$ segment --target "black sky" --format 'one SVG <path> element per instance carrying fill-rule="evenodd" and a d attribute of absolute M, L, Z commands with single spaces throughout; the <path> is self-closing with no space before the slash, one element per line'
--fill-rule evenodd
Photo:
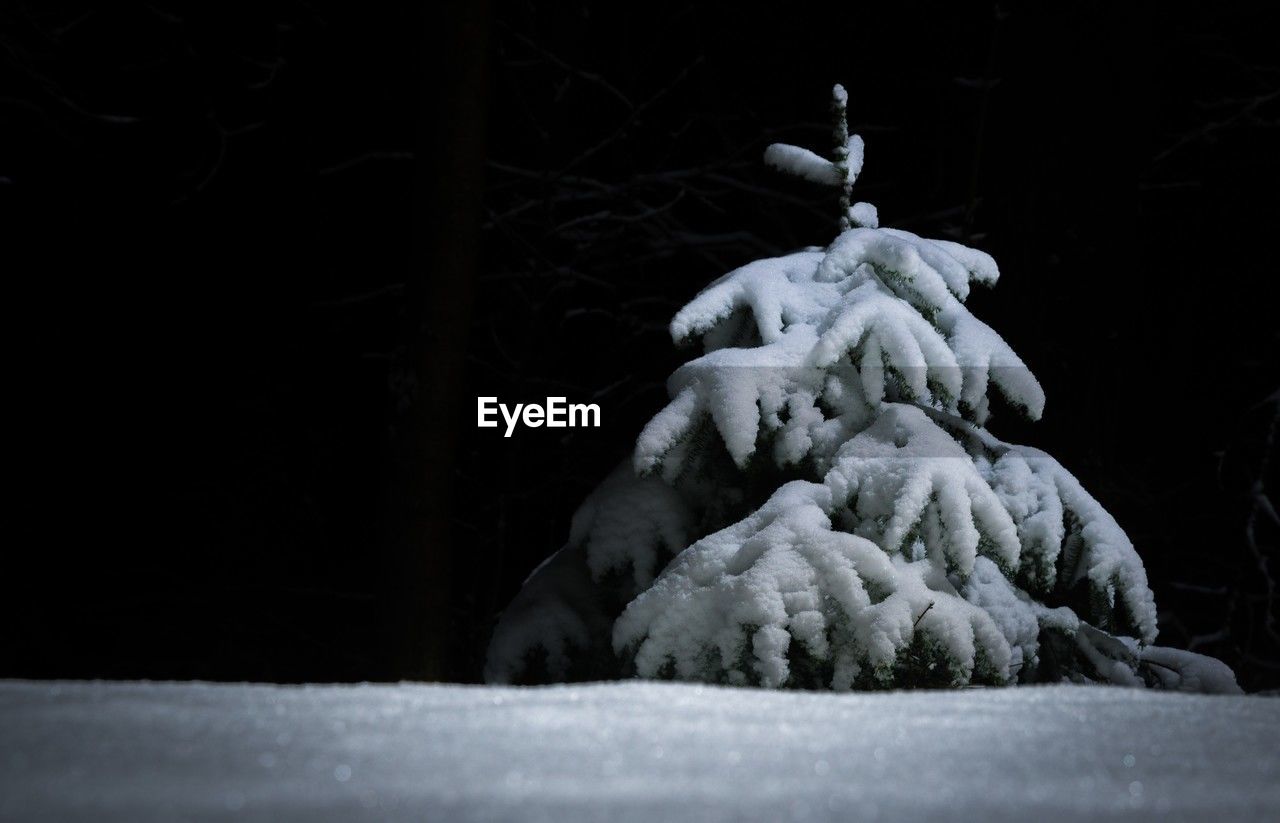
<path fill-rule="evenodd" d="M 403 338 L 435 276 L 465 274 L 476 298 L 466 333 L 430 340 L 429 357 L 451 351 L 464 365 L 449 465 L 451 531 L 429 549 L 450 556 L 444 675 L 474 680 L 491 620 L 533 566 L 565 540 L 569 515 L 663 402 L 662 380 L 681 361 L 664 330 L 671 313 L 703 285 L 744 261 L 833 237 L 831 197 L 766 170 L 757 158 L 776 139 L 823 149 L 829 85 L 844 82 L 868 156 L 859 189 L 889 225 L 966 240 L 997 257 L 1003 280 L 969 303 L 1037 372 L 1049 398 L 1044 419 L 1033 426 L 999 415 L 995 433 L 1051 451 L 1118 517 L 1145 559 L 1161 610 L 1162 642 L 1222 655 L 1252 688 L 1280 685 L 1280 646 L 1266 629 L 1276 612 L 1243 533 L 1280 373 L 1274 238 L 1280 212 L 1280 61 L 1270 23 L 1252 10 L 1085 3 L 1032 8 L 908 3 L 760 11 L 727 4 L 601 4 L 508 2 L 476 17 L 406 5 L 260 3 L 247 10 L 140 7 L 129 12 L 21 3 L 4 12 L 0 41 L 0 192 L 14 417 L 8 427 L 16 516 L 6 547 L 4 675 L 356 681 L 404 676 L 405 603 L 417 591 L 386 532 L 388 492 L 417 372 Z M 477 393 L 519 402 L 561 394 L 602 404 L 603 429 L 520 432 L 511 440 L 470 425 Z M 458 161 L 484 174 L 476 259 L 459 263 L 438 227 L 460 178 L 441 171 Z M 450 135 L 484 126 L 478 162 L 449 155 Z M 488 71 L 479 87 L 455 68 L 476 53 Z M 1261 529 L 1262 559 L 1277 562 L 1277 530 Z M 458 96 L 484 103 L 458 115 Z"/>

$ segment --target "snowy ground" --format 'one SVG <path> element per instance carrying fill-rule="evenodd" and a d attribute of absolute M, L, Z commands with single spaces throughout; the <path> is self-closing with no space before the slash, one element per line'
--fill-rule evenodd
<path fill-rule="evenodd" d="M 744 821 L 962 818 L 977 819 L 1143 818 L 1280 819 L 1280 699 L 1193 696 L 1102 687 L 1058 687 L 849 695 L 768 692 L 640 682 L 531 689 L 415 685 L 290 687 L 183 684 L 0 682 L 0 819 L 304 819 Z"/>

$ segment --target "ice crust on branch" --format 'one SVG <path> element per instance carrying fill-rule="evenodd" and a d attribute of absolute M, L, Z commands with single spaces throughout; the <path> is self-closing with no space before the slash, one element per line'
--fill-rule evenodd
<path fill-rule="evenodd" d="M 770 146 L 764 159 L 772 166 L 816 182 L 841 186 L 841 231 L 829 246 L 749 263 L 712 282 L 675 314 L 669 329 L 676 344 L 702 347 L 666 383 L 670 401 L 641 431 L 632 458 L 587 499 L 574 519 L 569 545 L 534 573 L 496 627 L 486 675 L 493 682 L 580 679 L 630 675 L 781 687 L 845 689 L 1069 680 L 1230 692 L 1236 686 L 1229 670 L 1214 660 L 1152 646 L 1157 630 L 1155 605 L 1140 558 L 1119 524 L 1060 463 L 1039 450 L 1003 442 L 987 431 L 993 386 L 1008 404 L 1034 420 L 1043 413 L 1045 393 L 1010 345 L 964 306 L 974 284 L 995 285 L 1001 273 L 991 256 L 960 244 L 881 226 L 874 205 L 850 202 L 850 189 L 865 159 L 862 140 L 846 130 L 847 93 L 837 85 L 831 102 L 836 121 L 833 160 L 784 143 Z"/>

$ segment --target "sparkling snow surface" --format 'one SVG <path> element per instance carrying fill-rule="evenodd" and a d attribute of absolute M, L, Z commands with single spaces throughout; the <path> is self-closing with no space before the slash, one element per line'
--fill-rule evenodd
<path fill-rule="evenodd" d="M 1108 687 L 1055 686 L 946 692 L 856 694 L 796 693 L 638 682 L 525 689 L 421 685 L 284 687 L 251 685 L 0 682 L 0 820 L 289 819 L 721 821 L 1100 818 L 1280 819 L 1280 699 L 1200 696 Z"/>

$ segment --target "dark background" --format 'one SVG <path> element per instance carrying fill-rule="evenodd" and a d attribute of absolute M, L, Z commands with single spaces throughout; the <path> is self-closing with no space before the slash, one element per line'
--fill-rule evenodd
<path fill-rule="evenodd" d="M 780 139 L 825 151 L 830 84 L 849 87 L 851 120 L 868 144 L 858 196 L 876 203 L 886 224 L 969 242 L 994 254 L 1004 277 L 969 305 L 1021 353 L 1049 394 L 1044 420 L 1030 426 L 997 411 L 996 435 L 1045 448 L 1076 474 L 1126 528 L 1144 558 L 1161 610 L 1162 643 L 1221 656 L 1251 689 L 1280 687 L 1280 637 L 1271 566 L 1279 562 L 1273 458 L 1280 371 L 1276 238 L 1280 219 L 1280 67 L 1275 28 L 1259 14 L 1212 4 L 1197 9 L 1087 2 L 998 9 L 989 4 L 842 4 L 838 13 L 797 3 L 766 11 L 734 4 L 342 4 L 258 3 L 246 10 L 155 5 L 104 11 L 74 4 L 8 4 L 0 16 L 0 230 L 10 371 L 6 457 L 14 513 L 2 551 L 3 675 L 281 680 L 476 679 L 492 620 L 535 564 L 563 543 L 572 509 L 618 460 L 664 399 L 663 379 L 681 360 L 664 330 L 671 313 L 709 281 L 743 262 L 834 237 L 834 197 L 763 168 L 763 146 Z M 476 430 L 477 394 L 515 403 L 559 395 L 603 406 L 603 429 Z"/>

